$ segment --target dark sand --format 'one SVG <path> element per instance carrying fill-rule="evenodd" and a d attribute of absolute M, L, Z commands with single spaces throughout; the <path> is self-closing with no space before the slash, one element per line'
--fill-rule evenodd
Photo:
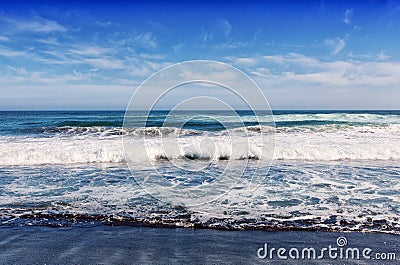
<path fill-rule="evenodd" d="M 396 235 L 369 233 L 337 233 L 300 231 L 288 232 L 242 231 L 226 231 L 206 229 L 172 228 L 158 228 L 119 226 L 115 227 L 100 225 L 92 227 L 82 227 L 54 228 L 41 226 L 5 227 L 0 228 L 0 264 L 400 264 L 400 236 Z M 340 236 L 346 236 L 348 243 L 347 247 L 362 249 L 368 247 L 373 248 L 372 258 L 376 252 L 396 253 L 396 261 L 359 260 L 333 259 L 326 258 L 319 260 L 280 260 L 275 255 L 274 259 L 259 259 L 256 251 L 266 243 L 271 247 L 299 248 L 312 247 L 320 249 L 327 246 L 337 247 L 336 239 Z"/>

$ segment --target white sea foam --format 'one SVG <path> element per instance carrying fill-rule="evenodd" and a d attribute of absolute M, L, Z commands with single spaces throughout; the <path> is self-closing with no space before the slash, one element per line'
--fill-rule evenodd
<path fill-rule="evenodd" d="M 124 161 L 124 155 L 122 150 L 122 146 L 120 138 L 116 139 L 104 139 L 100 140 L 96 137 L 80 138 L 73 137 L 63 138 L 58 137 L 44 138 L 18 138 L 0 137 L 0 165 L 29 165 L 52 164 L 64 164 L 87 163 L 100 163 L 107 162 L 116 163 Z"/>
<path fill-rule="evenodd" d="M 95 126 L 87 127 L 61 126 L 63 127 L 58 127 L 42 128 L 42 132 L 46 135 L 69 136 L 79 136 L 88 135 L 94 136 L 105 137 L 117 135 L 126 135 L 139 137 L 146 136 L 150 137 L 155 136 L 175 134 L 184 135 L 201 134 L 201 132 L 194 130 L 185 129 L 181 129 L 173 127 L 156 127 L 134 128 L 110 127 Z"/>
<path fill-rule="evenodd" d="M 275 152 L 274 159 L 283 160 L 319 160 L 323 161 L 340 160 L 400 160 L 400 125 L 396 124 L 382 126 L 352 126 L 338 127 L 331 125 L 327 125 L 307 127 L 278 128 L 275 137 Z M 52 137 L 22 137 L 0 136 L 0 165 L 70 164 L 79 163 L 120 163 L 125 161 L 122 139 L 120 135 L 106 134 L 102 135 L 92 134 L 74 135 L 65 137 L 58 134 Z M 139 153 L 135 156 L 138 161 L 148 155 L 151 160 L 156 160 L 164 158 L 172 159 L 193 158 L 219 160 L 230 159 L 237 160 L 250 158 L 263 160 L 262 150 L 269 143 L 267 138 L 262 143 L 258 136 L 260 131 L 271 133 L 273 128 L 266 126 L 262 127 L 239 128 L 232 130 L 237 133 L 235 139 L 229 139 L 229 132 L 203 132 L 186 130 L 184 134 L 180 134 L 178 149 L 168 137 L 178 132 L 171 129 L 163 128 L 138 129 L 134 131 L 138 135 L 147 134 L 145 143 L 147 154 Z M 162 142 L 159 135 L 165 135 Z M 142 142 L 138 140 L 138 145 Z"/>
<path fill-rule="evenodd" d="M 9 211 L 13 218 L 22 213 L 32 214 L 33 211 L 53 214 L 59 212 L 75 213 L 94 216 L 104 214 L 111 216 L 121 215 L 160 223 L 176 216 L 178 211 L 191 212 L 190 217 L 181 217 L 188 221 L 199 222 L 209 227 L 220 227 L 241 229 L 255 227 L 259 224 L 270 223 L 286 228 L 293 228 L 293 222 L 297 222 L 297 227 L 319 228 L 360 229 L 364 231 L 386 231 L 398 233 L 400 228 L 398 219 L 399 199 L 399 167 L 394 166 L 389 162 L 356 162 L 350 166 L 346 163 L 339 162 L 314 164 L 310 163 L 278 163 L 272 167 L 268 174 L 266 169 L 262 169 L 260 173 L 261 179 L 242 177 L 234 188 L 217 200 L 203 205 L 177 208 L 165 201 L 159 201 L 150 197 L 131 180 L 125 176 L 129 174 L 125 167 L 99 167 L 94 166 L 56 167 L 32 167 L 32 171 L 18 170 L 5 171 L 3 174 L 14 176 L 16 172 L 20 174 L 18 178 L 3 185 L 3 196 L 0 196 L 0 203 L 4 205 L 13 205 L 17 211 L 7 208 L 3 212 Z M 188 176 L 181 177 L 182 171 L 176 170 L 169 164 L 163 164 L 158 168 L 166 175 L 172 171 L 172 179 L 183 184 Z M 187 187 L 190 194 L 195 194 L 208 183 L 202 182 Z M 250 181 L 259 181 L 259 188 L 250 192 L 247 188 Z M 136 174 L 147 174 L 146 170 L 137 170 Z M 169 190 L 171 186 L 165 186 L 165 191 Z M 18 205 L 24 205 L 23 209 L 18 209 Z M 46 174 L 42 174 L 44 169 L 48 170 Z M 214 173 L 209 171 L 205 177 Z M 172 189 L 179 189 L 179 184 Z M 346 224 L 343 220 L 351 221 Z"/>
<path fill-rule="evenodd" d="M 395 123 L 400 124 L 400 116 L 398 115 L 369 114 L 367 113 L 314 113 L 312 114 L 288 114 L 274 115 L 274 119 L 276 122 L 299 121 L 327 121 L 350 122 L 375 123 Z"/>
<path fill-rule="evenodd" d="M 212 118 L 221 122 L 236 122 L 240 121 L 247 122 L 254 122 L 258 120 L 260 122 L 268 122 L 272 121 L 272 117 L 275 122 L 318 121 L 344 122 L 361 123 L 375 123 L 396 124 L 400 124 L 400 115 L 377 114 L 365 113 L 299 113 L 295 114 L 284 114 L 264 115 L 266 116 L 259 115 L 256 117 L 252 115 L 238 117 L 234 116 L 218 115 L 213 115 Z M 181 115 L 177 119 L 186 120 L 193 117 Z"/>

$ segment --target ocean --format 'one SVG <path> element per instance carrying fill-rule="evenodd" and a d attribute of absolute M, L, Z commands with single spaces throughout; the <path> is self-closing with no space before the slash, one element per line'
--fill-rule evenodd
<path fill-rule="evenodd" d="M 124 126 L 124 111 L 0 111 L 0 226 L 7 227 L 34 225 L 60 227 L 89 226 L 100 224 L 166 227 L 183 227 L 214 228 L 230 230 L 270 230 L 355 231 L 400 234 L 400 111 L 273 111 L 273 122 L 268 116 L 255 118 L 251 111 L 236 111 L 241 123 L 229 113 L 222 111 L 185 111 L 170 113 L 166 111 L 140 112 L 130 113 L 129 126 Z M 181 148 L 177 151 L 168 149 L 170 141 L 178 134 Z M 231 148 L 232 142 L 225 139 L 233 135 L 236 142 L 245 143 L 251 148 Z M 146 145 L 146 153 L 140 152 L 140 148 L 127 149 L 126 141 Z M 263 156 L 260 151 L 265 146 L 273 148 L 268 156 Z M 260 132 L 272 137 L 259 138 Z M 249 191 L 249 183 L 256 185 Z"/>

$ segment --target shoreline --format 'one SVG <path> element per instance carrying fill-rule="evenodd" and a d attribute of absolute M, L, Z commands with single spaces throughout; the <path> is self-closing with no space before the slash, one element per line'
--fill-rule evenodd
<path fill-rule="evenodd" d="M 0 214 L 3 219 L 0 225 L 0 227 L 35 226 L 39 226 L 59 228 L 64 227 L 79 227 L 108 226 L 144 227 L 155 228 L 166 228 L 177 229 L 181 228 L 194 229 L 206 229 L 226 231 L 255 231 L 278 232 L 302 231 L 306 232 L 343 233 L 376 233 L 383 234 L 400 235 L 400 231 L 384 220 L 372 220 L 368 223 L 357 223 L 344 219 L 334 223 L 330 219 L 324 223 L 319 220 L 310 219 L 298 220 L 289 220 L 285 222 L 280 222 L 277 220 L 272 220 L 261 222 L 251 222 L 247 223 L 246 220 L 232 220 L 217 218 L 213 218 L 204 223 L 196 219 L 192 219 L 189 212 L 183 211 L 170 218 L 154 217 L 150 218 L 140 217 L 132 217 L 119 215 L 97 214 L 96 215 L 72 213 L 52 213 L 44 212 L 28 213 L 18 212 L 18 218 L 13 218 L 12 215 Z M 332 215 L 331 219 L 337 217 Z"/>

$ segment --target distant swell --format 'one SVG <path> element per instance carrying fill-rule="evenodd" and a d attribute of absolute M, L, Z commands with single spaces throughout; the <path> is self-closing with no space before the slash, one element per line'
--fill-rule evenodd
<path fill-rule="evenodd" d="M 74 127 L 93 127 L 97 126 L 97 127 L 101 126 L 108 127 L 122 127 L 122 122 L 120 121 L 64 121 L 57 124 L 57 127 L 63 127 L 67 126 Z"/>

